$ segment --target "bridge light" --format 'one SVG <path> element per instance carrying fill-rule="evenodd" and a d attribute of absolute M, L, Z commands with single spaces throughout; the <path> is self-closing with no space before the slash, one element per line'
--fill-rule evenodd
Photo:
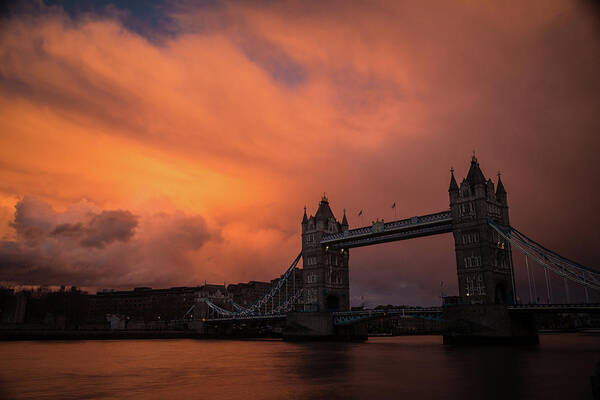
<path fill-rule="evenodd" d="M 329 248 L 329 246 L 326 246 L 325 248 L 326 252 Z"/>

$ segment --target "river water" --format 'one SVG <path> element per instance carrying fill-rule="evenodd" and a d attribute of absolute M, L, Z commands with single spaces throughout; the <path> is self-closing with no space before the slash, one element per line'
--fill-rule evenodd
<path fill-rule="evenodd" d="M 175 340 L 145 340 L 56 342 L 0 342 L 0 398 L 17 399 L 355 399 L 591 399 L 590 378 L 600 357 L 600 337 L 574 334 L 540 336 L 540 346 L 526 347 L 460 347 L 444 346 L 440 336 L 422 336 L 371 338 L 366 343 L 290 343 L 277 340 L 241 341 L 179 339 Z"/>

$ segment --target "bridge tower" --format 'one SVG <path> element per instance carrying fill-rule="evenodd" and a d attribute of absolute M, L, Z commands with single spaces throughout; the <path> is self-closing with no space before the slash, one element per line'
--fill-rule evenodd
<path fill-rule="evenodd" d="M 303 297 L 304 311 L 322 312 L 337 311 L 346 311 L 350 310 L 349 291 L 349 272 L 348 268 L 349 256 L 348 249 L 334 249 L 320 244 L 323 234 L 342 232 L 348 229 L 348 223 L 345 212 L 341 223 L 337 221 L 330 207 L 327 197 L 323 195 L 315 215 L 308 217 L 305 208 L 302 223 L 303 286 L 304 290 Z"/>
<path fill-rule="evenodd" d="M 480 168 L 477 158 L 473 155 L 468 175 L 458 186 L 452 169 L 449 191 L 451 214 L 452 214 L 459 289 L 459 295 L 463 301 L 487 304 L 513 304 L 515 300 L 514 293 L 514 274 L 511 248 L 487 223 L 488 218 L 503 226 L 509 226 L 507 195 L 499 174 L 496 190 L 491 179 L 486 179 Z"/>

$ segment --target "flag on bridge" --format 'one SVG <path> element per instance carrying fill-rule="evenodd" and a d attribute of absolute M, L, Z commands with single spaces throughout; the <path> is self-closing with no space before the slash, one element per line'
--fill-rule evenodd
<path fill-rule="evenodd" d="M 395 201 L 391 207 L 393 209 L 395 209 L 396 205 Z"/>
<path fill-rule="evenodd" d="M 358 214 L 358 216 L 362 216 L 363 212 L 362 208 Z"/>

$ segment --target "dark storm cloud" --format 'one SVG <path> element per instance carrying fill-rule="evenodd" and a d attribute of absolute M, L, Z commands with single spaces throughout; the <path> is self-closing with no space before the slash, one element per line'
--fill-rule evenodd
<path fill-rule="evenodd" d="M 51 233 L 54 235 L 62 235 L 70 237 L 78 237 L 82 235 L 85 231 L 84 225 L 80 223 L 72 224 L 67 223 L 65 224 L 60 224 L 55 227 Z"/>
<path fill-rule="evenodd" d="M 10 223 L 15 230 L 18 237 L 28 243 L 38 243 L 49 236 L 77 238 L 82 246 L 101 248 L 115 241 L 127 242 L 133 237 L 138 223 L 138 218 L 129 211 L 117 210 L 107 210 L 96 214 L 90 211 L 83 215 L 78 216 L 84 220 L 79 221 L 60 223 L 61 219 L 70 217 L 55 212 L 49 204 L 29 197 L 25 197 L 15 205 L 15 212 L 14 221 Z"/>
<path fill-rule="evenodd" d="M 64 12 L 73 18 L 87 18 L 100 16 L 116 18 L 120 20 L 122 24 L 130 30 L 151 39 L 156 39 L 176 35 L 180 30 L 178 26 L 174 21 L 170 13 L 180 6 L 178 1 L 153 0 L 138 1 L 118 0 L 44 0 L 37 2 L 33 2 L 18 0 L 7 0 L 0 7 L 0 15 L 8 16 L 26 13 L 53 14 Z M 213 7 L 219 3 L 211 0 L 198 2 L 195 6 Z"/>
<path fill-rule="evenodd" d="M 14 219 L 11 223 L 16 233 L 16 240 L 0 241 L 0 281 L 16 284 L 37 285 L 53 285 L 68 284 L 96 287 L 100 285 L 118 287 L 161 283 L 178 282 L 184 276 L 193 272 L 194 264 L 188 257 L 188 253 L 198 250 L 211 240 L 220 240 L 219 231 L 210 232 L 202 216 L 191 216 L 181 213 L 168 214 L 162 213 L 144 219 L 126 210 L 104 210 L 97 212 L 94 206 L 87 203 L 69 208 L 64 212 L 57 212 L 44 202 L 27 196 L 16 204 Z"/>
<path fill-rule="evenodd" d="M 117 210 L 113 211 L 103 211 L 99 214 L 93 216 L 86 230 L 85 236 L 81 242 L 82 245 L 91 247 L 102 248 L 106 245 L 116 241 L 126 242 L 134 236 L 134 230 L 138 224 L 138 218 L 128 211 Z"/>
<path fill-rule="evenodd" d="M 26 197 L 15 205 L 14 221 L 9 224 L 15 229 L 17 236 L 26 242 L 30 243 L 34 243 L 44 238 L 50 231 L 55 223 L 54 213 L 50 205 L 30 197 Z"/>

